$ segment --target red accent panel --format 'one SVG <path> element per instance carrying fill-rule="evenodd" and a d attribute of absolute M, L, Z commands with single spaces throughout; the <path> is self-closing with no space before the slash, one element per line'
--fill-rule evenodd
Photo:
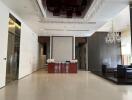
<path fill-rule="evenodd" d="M 59 63 L 48 63 L 48 73 L 77 73 L 77 63 L 72 63 L 65 65 L 67 64 Z"/>
<path fill-rule="evenodd" d="M 69 72 L 70 73 L 77 73 L 77 63 L 70 63 Z"/>
<path fill-rule="evenodd" d="M 55 63 L 49 63 L 48 66 L 48 73 L 54 73 L 55 71 Z"/>
<path fill-rule="evenodd" d="M 66 68 L 65 64 L 62 63 L 61 66 L 61 73 L 66 73 Z"/>

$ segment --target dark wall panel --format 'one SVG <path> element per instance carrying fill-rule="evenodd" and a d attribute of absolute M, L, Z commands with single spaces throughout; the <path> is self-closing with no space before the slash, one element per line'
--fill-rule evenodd
<path fill-rule="evenodd" d="M 38 38 L 38 42 L 42 45 L 43 45 L 44 52 L 43 53 L 44 55 L 48 55 L 46 57 L 47 59 L 50 58 L 50 36 L 39 36 Z"/>
<path fill-rule="evenodd" d="M 88 39 L 88 56 L 89 70 L 92 71 L 101 71 L 102 65 L 103 64 L 108 64 L 110 68 L 111 67 L 115 67 L 118 65 L 116 64 L 121 64 L 121 47 L 120 43 L 112 44 L 106 44 L 105 41 L 105 35 L 106 37 L 107 33 L 102 32 L 98 32 L 96 33 L 90 37 Z"/>

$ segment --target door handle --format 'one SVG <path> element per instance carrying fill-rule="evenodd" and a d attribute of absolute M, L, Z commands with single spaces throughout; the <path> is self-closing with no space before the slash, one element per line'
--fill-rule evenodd
<path fill-rule="evenodd" d="M 3 58 L 3 60 L 6 60 L 8 58 Z"/>

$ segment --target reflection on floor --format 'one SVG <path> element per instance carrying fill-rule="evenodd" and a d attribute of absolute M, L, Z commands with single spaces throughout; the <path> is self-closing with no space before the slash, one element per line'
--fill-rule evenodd
<path fill-rule="evenodd" d="M 79 73 L 77 74 L 49 74 L 44 71 L 45 70 L 41 70 L 37 72 L 36 72 L 33 74 L 22 79 L 18 81 L 16 81 L 8 85 L 4 88 L 0 89 L 0 100 L 131 100 L 132 98 L 132 86 L 130 85 L 124 86 L 116 85 L 91 73 L 86 71 L 79 71 Z"/>

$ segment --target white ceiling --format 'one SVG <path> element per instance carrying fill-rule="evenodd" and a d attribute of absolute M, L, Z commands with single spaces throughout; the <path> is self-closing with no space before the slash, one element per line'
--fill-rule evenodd
<path fill-rule="evenodd" d="M 28 26 L 40 36 L 53 35 L 60 35 L 69 36 L 73 35 L 80 36 L 88 36 L 92 35 L 92 34 L 106 23 L 110 19 L 115 16 L 129 4 L 129 0 L 95 0 L 84 18 L 80 19 L 76 19 L 60 18 L 44 18 L 42 14 L 37 3 L 37 0 L 0 0 L 1 1 L 3 2 L 19 16 L 26 22 Z"/>
<path fill-rule="evenodd" d="M 112 23 L 114 27 L 114 31 L 120 31 L 120 32 L 125 30 L 129 28 L 130 28 L 130 13 L 129 6 L 126 7 L 126 8 L 122 10 L 119 14 L 110 20 L 104 25 L 99 29 L 97 30 L 103 32 L 108 32 L 112 30 Z"/>

